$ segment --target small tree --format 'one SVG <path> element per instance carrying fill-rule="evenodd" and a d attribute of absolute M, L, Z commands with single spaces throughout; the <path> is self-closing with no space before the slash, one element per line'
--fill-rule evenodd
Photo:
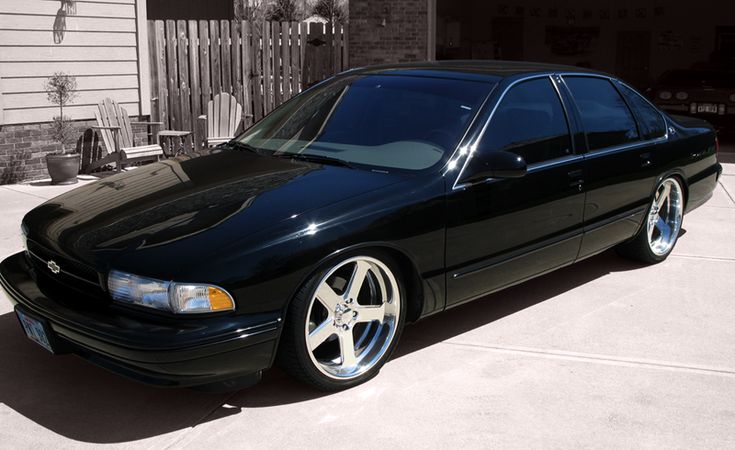
<path fill-rule="evenodd" d="M 312 14 L 319 16 L 333 23 L 338 23 L 346 21 L 347 17 L 346 10 L 339 0 L 317 0 L 312 9 Z"/>
<path fill-rule="evenodd" d="M 265 19 L 269 21 L 299 21 L 301 17 L 295 0 L 275 0 L 273 3 L 269 4 L 265 12 Z"/>
<path fill-rule="evenodd" d="M 248 21 L 259 21 L 264 20 L 265 8 L 264 0 L 236 0 L 235 9 L 236 18 Z"/>
<path fill-rule="evenodd" d="M 60 111 L 60 115 L 53 117 L 51 138 L 60 143 L 62 147 L 62 154 L 66 152 L 67 144 L 74 142 L 75 136 L 75 130 L 68 117 L 64 116 L 63 110 L 65 105 L 72 102 L 76 96 L 76 91 L 77 85 L 75 77 L 66 74 L 62 72 L 57 72 L 47 80 L 44 86 L 49 101 L 54 104 L 59 105 Z"/>

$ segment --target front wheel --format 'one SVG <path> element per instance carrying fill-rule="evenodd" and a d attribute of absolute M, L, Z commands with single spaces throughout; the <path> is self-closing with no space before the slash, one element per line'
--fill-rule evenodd
<path fill-rule="evenodd" d="M 398 267 L 390 257 L 379 252 L 370 252 L 346 258 L 330 264 L 312 277 L 297 293 L 289 309 L 283 333 L 279 354 L 280 365 L 291 375 L 321 390 L 334 391 L 357 385 L 375 376 L 394 350 L 403 327 L 405 314 L 403 310 L 405 295 Z"/>
<path fill-rule="evenodd" d="M 677 241 L 682 224 L 684 207 L 684 196 L 683 189 L 677 178 L 671 177 L 665 179 L 658 185 L 653 198 L 643 225 L 638 233 L 632 240 L 617 247 L 618 252 L 624 256 L 651 264 L 665 260 L 672 251 Z"/>

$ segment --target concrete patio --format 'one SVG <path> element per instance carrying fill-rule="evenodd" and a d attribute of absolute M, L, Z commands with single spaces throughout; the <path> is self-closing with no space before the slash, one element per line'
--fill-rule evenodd
<path fill-rule="evenodd" d="M 684 218 L 684 233 L 671 258 L 661 264 L 644 268 L 607 252 L 589 260 L 407 327 L 397 353 L 376 379 L 349 391 L 330 395 L 317 394 L 274 369 L 267 373 L 259 386 L 232 394 L 208 394 L 187 390 L 159 390 L 122 379 L 73 356 L 53 357 L 24 337 L 7 299 L 0 297 L 0 448 L 70 448 L 89 444 L 115 444 L 120 447 L 174 448 L 438 448 L 538 447 L 571 448 L 735 448 L 735 157 L 725 154 L 725 173 L 711 201 Z M 0 258 L 21 249 L 18 225 L 24 212 L 66 189 L 39 184 L 0 186 Z"/>

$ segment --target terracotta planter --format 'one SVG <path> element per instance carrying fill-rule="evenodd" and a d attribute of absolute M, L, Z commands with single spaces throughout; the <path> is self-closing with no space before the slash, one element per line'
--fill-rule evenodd
<path fill-rule="evenodd" d="M 63 185 L 74 184 L 78 182 L 77 177 L 80 165 L 80 155 L 77 153 L 73 154 L 50 154 L 46 156 L 46 159 L 48 172 L 51 178 L 51 184 L 56 185 Z"/>

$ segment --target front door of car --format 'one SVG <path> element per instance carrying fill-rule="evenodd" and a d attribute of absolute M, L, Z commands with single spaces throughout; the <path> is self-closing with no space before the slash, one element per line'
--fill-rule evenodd
<path fill-rule="evenodd" d="M 575 154 L 570 134 L 570 123 L 558 93 L 550 77 L 543 77 L 520 82 L 509 89 L 496 108 L 474 154 L 449 192 L 446 249 L 447 277 L 447 306 L 453 306 L 573 262 L 577 255 L 581 240 L 584 200 L 582 156 Z M 500 151 L 508 152 L 522 156 L 528 165 L 526 174 L 516 178 L 483 178 L 492 153 Z"/>

